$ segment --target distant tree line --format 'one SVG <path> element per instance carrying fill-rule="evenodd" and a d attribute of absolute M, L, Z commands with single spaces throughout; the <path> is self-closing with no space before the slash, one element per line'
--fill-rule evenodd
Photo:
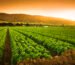
<path fill-rule="evenodd" d="M 41 24 L 34 24 L 24 23 L 26 24 L 20 23 L 0 23 L 0 26 L 44 26 Z"/>
<path fill-rule="evenodd" d="M 2 22 L 4 23 L 0 23 L 0 26 L 46 26 L 44 27 L 52 26 L 56 26 L 54 27 L 60 26 L 64 27 L 65 26 L 69 26 L 67 25 L 61 24 L 61 25 L 49 24 L 51 25 L 47 24 L 37 24 L 33 23 L 35 24 L 27 23 L 11 23 L 13 22 L 6 23 Z"/>

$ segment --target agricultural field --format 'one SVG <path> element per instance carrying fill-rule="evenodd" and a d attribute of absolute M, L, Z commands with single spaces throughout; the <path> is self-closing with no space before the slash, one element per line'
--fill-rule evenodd
<path fill-rule="evenodd" d="M 68 52 L 66 51 L 70 51 L 72 53 L 71 49 L 72 50 L 75 50 L 75 27 L 73 26 L 53 26 L 45 27 L 41 26 L 43 27 L 39 27 L 33 26 L 35 27 L 29 26 L 31 27 L 21 26 L 17 26 L 13 27 L 0 27 L 0 63 L 1 63 L 0 65 L 47 65 L 51 65 L 52 62 L 48 60 L 50 60 L 54 58 L 55 60 L 55 57 L 62 57 L 60 56 L 65 55 L 66 52 L 67 54 L 66 58 L 67 56 L 68 58 Z M 71 61 L 73 60 L 74 63 L 75 59 L 75 51 L 73 51 L 73 55 L 72 57 L 73 59 Z M 61 62 L 63 60 L 62 58 Z M 8 62 L 7 60 L 8 57 Z M 65 63 L 64 61 L 63 63 Z M 67 63 L 66 65 L 68 65 Z M 45 61 L 45 64 L 44 63 Z"/>
<path fill-rule="evenodd" d="M 4 46 L 6 34 L 6 28 L 2 28 L 1 26 L 0 31 L 0 64 L 1 62 L 1 61 L 3 53 Z"/>

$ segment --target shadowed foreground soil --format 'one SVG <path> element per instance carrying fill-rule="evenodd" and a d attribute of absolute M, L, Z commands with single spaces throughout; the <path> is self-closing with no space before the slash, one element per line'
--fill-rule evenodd
<path fill-rule="evenodd" d="M 56 56 L 51 59 L 44 59 L 46 58 L 40 59 L 39 58 L 37 59 L 24 60 L 17 63 L 17 65 L 75 65 L 75 50 L 69 50 L 65 52 L 60 56 Z"/>

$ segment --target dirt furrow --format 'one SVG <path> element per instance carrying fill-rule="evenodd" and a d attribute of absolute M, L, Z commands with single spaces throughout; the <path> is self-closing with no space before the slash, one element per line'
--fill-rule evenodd
<path fill-rule="evenodd" d="M 9 29 L 7 29 L 7 32 L 5 42 L 5 46 L 3 56 L 2 61 L 2 65 L 11 65 L 11 53 L 10 40 Z"/>

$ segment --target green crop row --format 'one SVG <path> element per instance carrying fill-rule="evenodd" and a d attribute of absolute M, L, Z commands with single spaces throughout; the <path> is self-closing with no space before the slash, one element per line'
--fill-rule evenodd
<path fill-rule="evenodd" d="M 48 28 L 42 27 L 19 27 L 19 28 L 20 29 L 24 31 L 33 32 L 39 34 L 46 35 L 44 36 L 55 38 L 63 41 L 68 42 L 74 45 L 75 47 L 75 27 L 68 27 L 64 26 L 66 27 L 46 27 Z M 18 27 L 15 27 L 17 28 L 18 28 Z"/>
<path fill-rule="evenodd" d="M 0 63 L 3 55 L 3 53 L 4 47 L 6 34 L 6 29 L 4 28 L 0 28 L 1 32 L 0 30 Z"/>
<path fill-rule="evenodd" d="M 35 41 L 39 44 L 43 46 L 47 49 L 51 51 L 52 51 L 53 56 L 55 53 L 55 55 L 59 55 L 63 52 L 70 49 L 75 49 L 75 47 L 71 44 L 67 42 L 61 41 L 61 40 L 48 37 L 38 34 L 31 32 L 33 31 L 30 32 L 26 31 L 26 28 L 25 31 L 20 29 L 20 31 L 18 28 L 18 32 L 19 32 L 24 35 L 24 34 L 28 36 L 30 38 Z M 17 29 L 16 28 L 16 30 L 17 30 Z M 41 32 L 41 34 L 42 34 L 42 33 Z"/>
<path fill-rule="evenodd" d="M 28 59 L 39 58 L 51 58 L 51 55 L 49 51 L 41 45 L 38 44 L 26 36 L 25 36 L 18 32 L 11 30 L 10 31 L 11 44 L 12 52 L 12 63 L 14 63 L 14 64 L 18 61 L 25 60 L 23 59 L 27 59 L 30 58 Z"/>

